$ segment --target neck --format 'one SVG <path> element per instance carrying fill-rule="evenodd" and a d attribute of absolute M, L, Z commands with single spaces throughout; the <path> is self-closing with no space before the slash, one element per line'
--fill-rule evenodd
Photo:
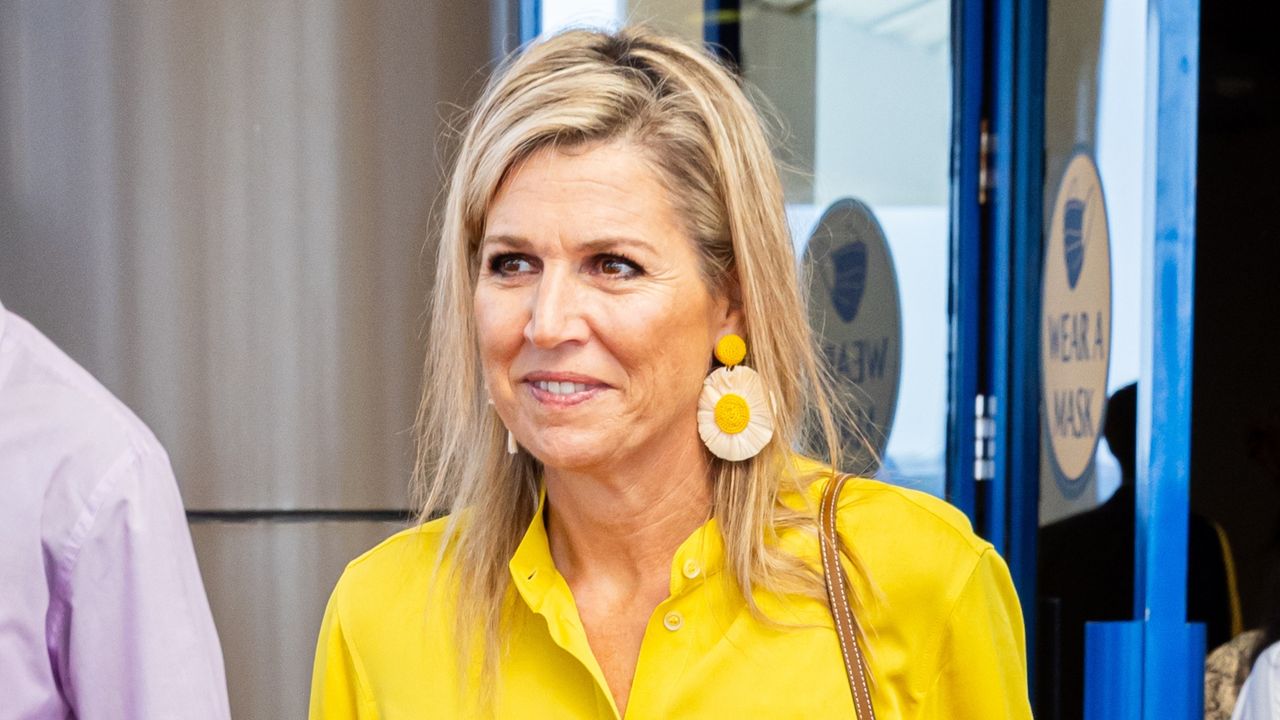
<path fill-rule="evenodd" d="M 659 580 L 665 585 L 672 557 L 681 543 L 710 517 L 712 499 L 709 462 L 699 446 L 604 472 L 545 469 L 548 504 L 547 525 L 551 553 L 558 569 L 571 586 L 584 579 L 604 580 L 620 586 L 636 587 Z"/>

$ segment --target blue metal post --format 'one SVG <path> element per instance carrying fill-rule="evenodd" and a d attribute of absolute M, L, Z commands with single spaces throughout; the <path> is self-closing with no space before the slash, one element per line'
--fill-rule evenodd
<path fill-rule="evenodd" d="M 1039 529 L 1041 390 L 1040 369 L 1041 277 L 1044 236 L 1044 101 L 1047 12 L 1043 0 L 1017 0 L 1013 28 L 1014 64 L 1007 79 L 1014 86 L 1011 125 L 1013 133 L 1010 223 L 1012 230 L 1007 252 L 1012 274 L 1008 298 L 1001 311 L 1006 313 L 1010 335 L 1006 339 L 1006 362 L 996 394 L 1003 399 L 1001 418 L 1004 425 L 997 430 L 1004 443 L 996 472 L 1006 488 L 1007 518 L 1005 558 L 1022 602 L 1028 638 L 1034 638 L 1037 624 L 1037 538 Z M 1037 677 L 1033 666 L 1029 677 Z"/>
<path fill-rule="evenodd" d="M 1203 717 L 1204 626 L 1186 624 L 1187 539 L 1188 535 L 1194 259 L 1199 27 L 1199 0 L 1150 0 L 1148 19 L 1147 157 L 1141 362 L 1138 409 L 1135 565 L 1134 588 L 1136 620 L 1102 631 L 1091 625 L 1086 650 L 1086 706 L 1091 720 L 1137 716 L 1148 720 Z M 1131 674 L 1126 660 L 1136 656 L 1140 657 L 1140 680 L 1126 703 L 1111 702 L 1105 696 L 1113 678 Z M 1124 707 L 1140 709 L 1140 715 L 1122 714 Z"/>
<path fill-rule="evenodd" d="M 980 296 L 982 279 L 983 209 L 979 202 L 979 180 L 981 161 L 981 128 L 984 93 L 984 3 L 980 0 L 956 0 L 952 22 L 953 72 L 953 131 L 951 165 L 951 266 L 949 296 L 949 312 L 951 324 L 949 402 L 947 444 L 947 498 L 976 524 L 977 496 L 974 480 L 974 399 L 978 391 L 979 365 L 981 359 Z"/>
<path fill-rule="evenodd" d="M 1000 402 L 995 418 L 997 446 L 985 535 L 1005 557 L 1022 598 L 1035 598 L 1035 540 L 1038 527 L 1040 421 L 1039 346 L 1037 341 L 1039 318 L 1043 199 L 1045 12 L 1043 0 L 1001 0 L 994 4 L 991 71 L 994 186 L 992 196 L 990 282 L 988 303 L 990 320 L 988 386 Z M 1034 603 L 1027 602 L 1025 610 L 1034 613 Z"/>
<path fill-rule="evenodd" d="M 1139 392 L 1137 504 L 1135 558 L 1135 612 L 1146 624 L 1143 647 L 1143 718 L 1201 717 L 1202 713 L 1203 633 L 1197 635 L 1186 623 L 1187 540 L 1188 536 L 1194 262 L 1199 41 L 1199 0 L 1150 0 L 1148 20 L 1148 50 L 1147 137 L 1154 140 L 1145 189 L 1152 202 L 1145 239 L 1143 332 Z"/>
<path fill-rule="evenodd" d="M 523 46 L 541 34 L 541 0 L 520 0 L 520 16 L 519 23 L 520 41 Z"/>
<path fill-rule="evenodd" d="M 1085 678 L 1084 720 L 1132 719 L 1141 717 L 1142 657 L 1142 624 L 1138 622 L 1088 622 L 1086 626 L 1086 645 L 1090 653 L 1108 658 L 1107 672 L 1089 672 Z"/>
<path fill-rule="evenodd" d="M 998 401 L 995 423 L 996 446 L 994 476 L 990 483 L 982 535 L 1004 556 L 1008 551 L 1006 534 L 1009 474 L 1005 444 L 1009 436 L 1008 408 L 1015 402 L 1008 394 L 1007 371 L 1010 365 L 1011 331 L 1009 305 L 1013 280 L 1014 209 L 1020 200 L 1015 193 L 1014 147 L 1017 141 L 1016 88 L 1017 1 L 999 0 L 994 3 L 991 78 L 992 181 L 990 233 L 991 237 L 990 281 L 986 291 L 990 333 L 987 339 L 986 386 Z"/>

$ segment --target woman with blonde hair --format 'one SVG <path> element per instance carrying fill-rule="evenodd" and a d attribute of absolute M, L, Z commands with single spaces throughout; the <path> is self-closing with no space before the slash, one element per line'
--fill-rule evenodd
<path fill-rule="evenodd" d="M 957 510 L 927 495 L 839 474 L 842 417 L 806 322 L 777 172 L 757 115 L 732 74 L 702 49 L 638 28 L 613 33 L 571 31 L 530 46 L 497 73 L 469 118 L 449 188 L 439 243 L 415 479 L 423 520 L 350 563 L 332 594 L 318 641 L 311 700 L 312 718 L 502 717 L 506 718 L 705 717 L 1029 718 L 1022 618 L 1005 564 Z"/>

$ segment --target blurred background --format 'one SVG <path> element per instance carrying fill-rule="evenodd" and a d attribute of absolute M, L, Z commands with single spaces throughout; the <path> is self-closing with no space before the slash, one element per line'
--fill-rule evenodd
<path fill-rule="evenodd" d="M 846 196 L 865 202 L 883 228 L 901 294 L 901 374 L 881 477 L 938 495 L 976 479 L 948 470 L 948 450 L 974 443 L 958 434 L 972 398 L 954 398 L 957 333 L 957 258 L 974 239 L 955 232 L 962 88 L 957 86 L 958 8 L 1003 4 L 957 0 L 444 0 L 148 2 L 144 0 L 0 0 L 0 297 L 103 382 L 153 428 L 172 458 L 224 651 L 233 713 L 236 718 L 305 717 L 312 654 L 324 603 L 345 563 L 412 520 L 407 491 L 423 356 L 431 348 L 424 317 L 434 254 L 431 231 L 461 112 L 475 99 L 495 64 L 524 40 L 571 26 L 646 21 L 695 41 L 718 40 L 768 108 L 778 133 L 788 211 L 799 255 L 823 208 Z M 1280 405 L 1276 344 L 1276 231 L 1263 209 L 1277 191 L 1274 76 L 1269 24 L 1207 2 L 1202 29 L 1199 239 L 1195 295 L 1196 339 L 1191 503 L 1222 526 L 1234 545 L 1243 627 L 1257 626 L 1265 605 L 1264 577 L 1280 551 L 1280 486 L 1245 441 L 1274 445 Z M 1044 153 L 1032 196 L 1050 206 L 1068 157 L 1089 148 L 1106 189 L 1111 241 L 1113 331 L 1107 391 L 1139 380 L 1146 165 L 1147 1 L 1019 0 L 1040 12 L 1041 128 L 1031 145 Z M 1033 528 L 1098 509 L 1122 483 L 1111 449 L 1102 443 L 1081 484 L 1066 493 L 1039 454 L 1030 473 L 1008 481 L 1032 491 Z M 1033 636 L 1034 542 L 1021 591 Z"/>

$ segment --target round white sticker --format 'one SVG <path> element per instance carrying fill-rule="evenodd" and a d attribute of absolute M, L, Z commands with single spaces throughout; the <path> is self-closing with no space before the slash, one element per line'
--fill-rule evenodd
<path fill-rule="evenodd" d="M 1092 157 L 1081 153 L 1071 159 L 1060 183 L 1049 226 L 1043 264 L 1041 350 L 1044 432 L 1048 436 L 1056 478 L 1065 496 L 1074 498 L 1082 491 L 1102 430 L 1110 359 L 1112 279 L 1107 215 L 1100 178 Z"/>
<path fill-rule="evenodd" d="M 877 456 L 882 456 L 894 420 L 901 369 L 902 323 L 898 282 L 892 256 L 884 232 L 868 206 L 858 200 L 847 198 L 836 201 L 825 211 L 812 232 L 803 257 L 809 285 L 809 320 L 836 378 L 855 407 L 861 431 Z M 845 436 L 845 449 L 856 454 L 861 446 L 860 438 Z"/>

